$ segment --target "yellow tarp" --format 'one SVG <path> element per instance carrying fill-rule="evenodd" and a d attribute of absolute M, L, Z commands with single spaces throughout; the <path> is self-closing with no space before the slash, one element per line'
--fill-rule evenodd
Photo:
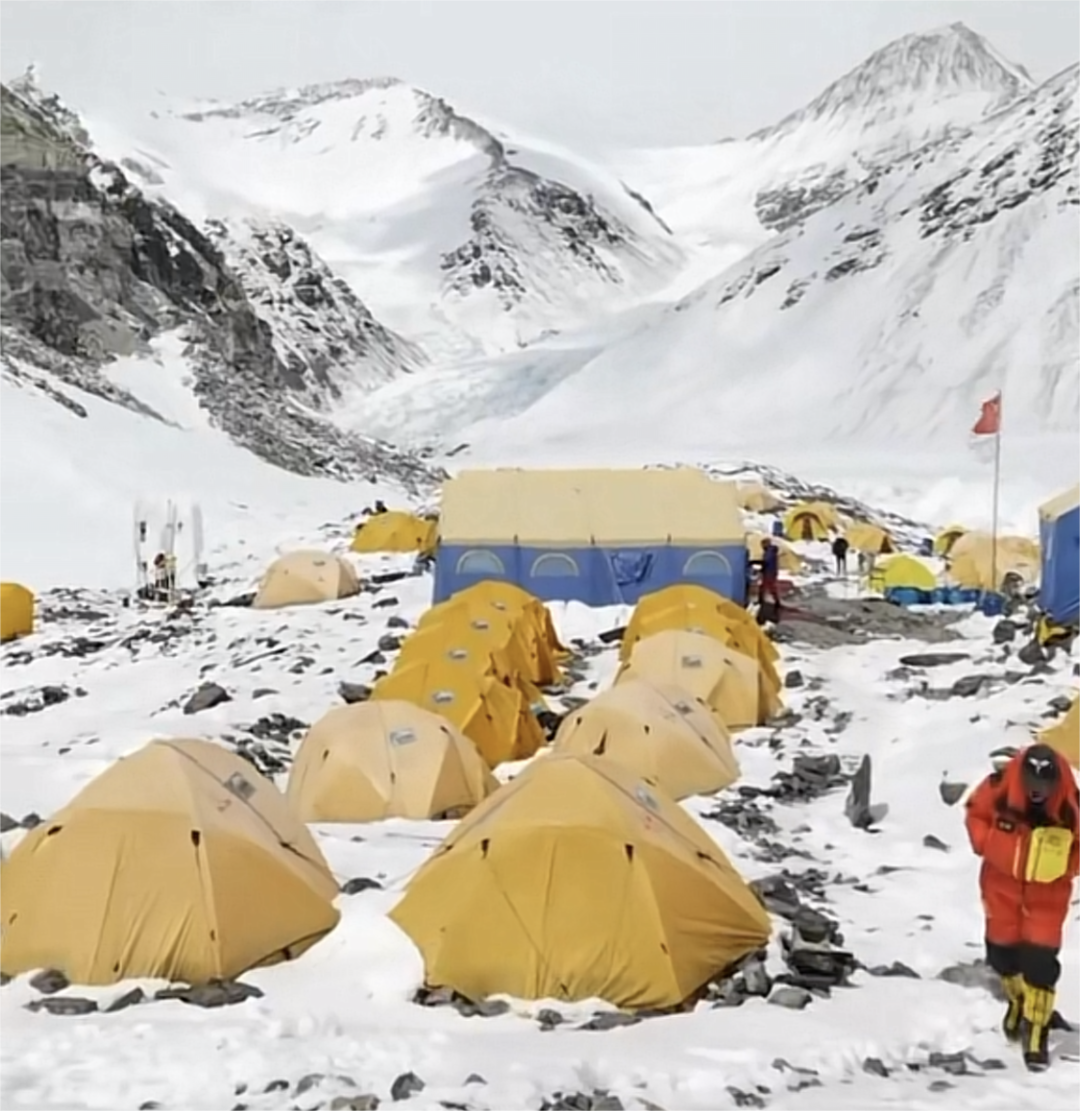
<path fill-rule="evenodd" d="M 1080 770 L 1080 701 L 1074 696 L 1071 706 L 1064 716 L 1041 731 L 1039 735 L 1039 740 L 1053 748 L 1066 758 L 1073 768 Z"/>
<path fill-rule="evenodd" d="M 19 583 L 5 582 L 0 584 L 0 642 L 5 642 L 32 633 L 34 625 L 34 595 L 29 589 Z"/>
<path fill-rule="evenodd" d="M 607 760 L 555 754 L 539 759 L 464 818 L 412 880 L 390 917 L 409 935 L 422 953 L 428 985 L 452 988 L 471 1000 L 504 993 L 519 998 L 573 1001 L 599 997 L 623 1009 L 668 1008 L 684 1002 L 721 971 L 769 941 L 771 922 L 757 897 L 701 826 L 662 791 Z"/>
<path fill-rule="evenodd" d="M 287 798 L 295 813 L 305 822 L 370 822 L 392 817 L 420 820 L 460 817 L 499 786 L 472 742 L 445 718 L 404 701 L 376 700 L 334 708 L 313 724 L 301 743 L 289 775 Z"/>
<path fill-rule="evenodd" d="M 434 551 L 437 540 L 437 523 L 402 511 L 388 511 L 371 516 L 357 527 L 351 546 L 352 550 L 359 553 L 390 552 L 417 552 L 428 556 Z"/>
<path fill-rule="evenodd" d="M 266 571 L 252 605 L 255 609 L 268 609 L 330 601 L 355 595 L 360 591 L 359 580 L 352 566 L 345 560 L 331 553 L 309 550 L 301 550 L 286 554 L 274 561 Z"/>
<path fill-rule="evenodd" d="M 157 740 L 110 766 L 49 820 L 29 831 L 0 869 L 4 926 L 0 949 L 0 966 L 8 976 L 43 967 L 61 970 L 74 984 L 109 984 L 134 976 L 192 983 L 235 978 L 251 968 L 295 958 L 334 928 L 340 916 L 332 904 L 339 888 L 312 836 L 275 787 L 244 760 L 208 740 Z"/>

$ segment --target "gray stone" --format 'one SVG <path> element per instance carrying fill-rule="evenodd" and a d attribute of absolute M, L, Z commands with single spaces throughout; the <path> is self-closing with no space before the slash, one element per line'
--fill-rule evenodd
<path fill-rule="evenodd" d="M 423 1091 L 426 1086 L 424 1081 L 411 1071 L 410 1071 L 400 1075 L 393 1081 L 390 1091 L 391 1099 L 397 1101 L 408 1099 L 413 1095 Z"/>
<path fill-rule="evenodd" d="M 383 652 L 389 652 L 399 650 L 404 639 L 399 635 L 387 633 L 379 637 L 377 644 L 378 649 Z"/>
<path fill-rule="evenodd" d="M 962 676 L 954 682 L 950 689 L 951 695 L 957 697 L 974 697 L 978 695 L 993 683 L 993 677 L 983 674 Z"/>
<path fill-rule="evenodd" d="M 94 1000 L 80 997 L 64 996 L 50 996 L 33 1000 L 26 1004 L 26 1009 L 34 1012 L 43 1011 L 49 1014 L 59 1016 L 76 1016 L 89 1014 L 98 1011 L 98 1003 Z"/>
<path fill-rule="evenodd" d="M 287 1091 L 290 1086 L 288 1081 L 279 1078 L 270 1081 L 263 1090 L 264 1094 L 280 1091 Z"/>
<path fill-rule="evenodd" d="M 591 1111 L 624 1111 L 624 1105 L 618 1097 L 607 1093 L 593 1095 L 592 1106 Z"/>
<path fill-rule="evenodd" d="M 969 658 L 967 653 L 941 652 L 939 653 L 918 653 L 901 656 L 898 661 L 902 666 L 917 668 L 932 668 L 940 666 L 944 666 L 963 661 Z"/>
<path fill-rule="evenodd" d="M 641 1017 L 636 1014 L 614 1011 L 596 1012 L 589 1020 L 576 1028 L 580 1030 L 597 1031 L 605 1031 L 625 1026 L 634 1025 L 641 1021 Z"/>
<path fill-rule="evenodd" d="M 341 885 L 340 889 L 342 894 L 351 896 L 367 890 L 382 890 L 382 885 L 377 881 L 368 877 L 357 877 L 351 878 Z"/>
<path fill-rule="evenodd" d="M 1056 715 L 1067 713 L 1071 707 L 1073 698 L 1067 695 L 1057 695 L 1050 699 L 1048 703 L 1049 710 Z M 2 832 L 2 816 L 0 816 L 0 832 Z"/>
<path fill-rule="evenodd" d="M 339 1095 L 332 1098 L 329 1105 L 329 1111 L 377 1111 L 380 1104 L 379 1098 L 373 1094 L 362 1094 L 354 1096 Z"/>
<path fill-rule="evenodd" d="M 792 689 L 803 687 L 806 683 L 802 674 L 798 669 L 792 669 L 785 674 L 784 683 L 785 688 Z"/>
<path fill-rule="evenodd" d="M 977 988 L 987 991 L 1000 1001 L 1005 1002 L 1005 995 L 1000 976 L 995 972 L 981 959 L 970 962 L 963 962 L 949 966 L 938 973 L 937 978 L 946 982 L 967 988 Z"/>
<path fill-rule="evenodd" d="M 923 846 L 929 848 L 945 852 L 950 852 L 950 846 L 932 834 L 926 834 L 922 841 Z"/>
<path fill-rule="evenodd" d="M 801 1010 L 808 1006 L 812 1000 L 811 992 L 801 988 L 784 986 L 775 989 L 768 999 L 769 1003 L 789 1009 Z"/>
<path fill-rule="evenodd" d="M 0 812 L 0 835 L 14 829 L 20 828 L 20 824 L 13 818 L 5 812 Z"/>
<path fill-rule="evenodd" d="M 184 704 L 182 712 L 186 715 L 192 715 L 205 710 L 232 700 L 231 696 L 220 684 L 208 682 L 200 685 Z"/>
<path fill-rule="evenodd" d="M 1045 663 L 1048 658 L 1048 654 L 1041 644 L 1036 640 L 1031 640 L 1023 645 L 1017 652 L 1017 659 L 1022 663 L 1030 667 L 1040 664 Z"/>
<path fill-rule="evenodd" d="M 941 1069 L 952 1075 L 963 1075 L 968 1073 L 967 1060 L 964 1053 L 946 1053 L 934 1051 L 929 1054 L 928 1067 Z"/>
<path fill-rule="evenodd" d="M 296 1083 L 295 1094 L 299 1095 L 322 1083 L 325 1078 L 325 1074 L 317 1073 L 311 1073 L 305 1075 Z"/>
<path fill-rule="evenodd" d="M 741 971 L 741 975 L 745 989 L 746 995 L 764 997 L 768 996 L 773 987 L 772 980 L 765 967 L 764 962 L 759 959 L 752 959 L 745 964 Z"/>
<path fill-rule="evenodd" d="M 995 644 L 1006 644 L 1013 641 L 1018 634 L 1019 628 L 1016 623 L 1008 618 L 1001 618 L 995 625 L 992 631 L 992 638 Z"/>
<path fill-rule="evenodd" d="M 142 1003 L 148 998 L 142 988 L 136 987 L 123 993 L 110 1002 L 104 1009 L 104 1013 L 114 1013 Z"/>
<path fill-rule="evenodd" d="M 61 991 L 70 986 L 70 982 L 62 971 L 54 969 L 45 969 L 32 976 L 29 982 L 31 987 L 45 995 L 51 995 Z"/>
<path fill-rule="evenodd" d="M 510 1012 L 510 1004 L 504 1000 L 492 999 L 483 999 L 473 1002 L 462 999 L 457 999 L 454 1004 L 460 1013 L 465 1017 L 496 1017 Z"/>
<path fill-rule="evenodd" d="M 339 695 L 345 703 L 350 704 L 365 702 L 371 698 L 372 687 L 362 684 L 343 681 L 339 683 L 338 690 Z"/>
<path fill-rule="evenodd" d="M 856 829 L 868 830 L 873 826 L 880 823 L 887 814 L 888 810 L 887 804 L 871 805 L 871 788 L 872 768 L 870 754 L 865 754 L 852 779 L 845 805 L 845 815 Z"/>
<path fill-rule="evenodd" d="M 871 1057 L 867 1057 L 862 1063 L 862 1068 L 864 1072 L 884 1078 L 888 1078 L 891 1072 L 879 1058 Z"/>
<path fill-rule="evenodd" d="M 262 998 L 264 994 L 258 987 L 238 981 L 212 981 L 205 984 L 174 987 L 159 990 L 154 994 L 157 1000 L 178 1000 L 187 1004 L 204 1008 L 214 1008 L 241 1003 L 251 998 Z"/>
<path fill-rule="evenodd" d="M 386 624 L 388 628 L 409 628 L 409 622 L 404 618 L 399 615 L 391 615 L 387 620 Z"/>
<path fill-rule="evenodd" d="M 470 1073 L 464 1082 L 464 1086 L 472 1085 L 474 1084 L 485 1085 L 488 1083 L 484 1077 L 477 1073 Z"/>
<path fill-rule="evenodd" d="M 20 823 L 21 827 L 27 830 L 31 830 L 42 824 L 43 820 L 41 816 L 35 812 L 30 812 L 22 818 Z"/>
<path fill-rule="evenodd" d="M 767 1105 L 762 1096 L 756 1093 L 744 1091 L 734 1086 L 727 1086 L 726 1090 L 735 1106 L 739 1108 L 765 1108 Z"/>
<path fill-rule="evenodd" d="M 970 785 L 943 781 L 939 785 L 939 793 L 942 800 L 946 805 L 951 806 L 956 804 L 963 796 Z"/>
<path fill-rule="evenodd" d="M 867 970 L 871 976 L 889 978 L 901 978 L 922 979 L 918 973 L 902 962 L 894 961 L 888 965 L 877 965 Z"/>
<path fill-rule="evenodd" d="M 548 1029 L 552 1029 L 564 1023 L 566 1018 L 560 1013 L 550 1008 L 543 1008 L 536 1014 L 536 1020 L 542 1028 Z"/>

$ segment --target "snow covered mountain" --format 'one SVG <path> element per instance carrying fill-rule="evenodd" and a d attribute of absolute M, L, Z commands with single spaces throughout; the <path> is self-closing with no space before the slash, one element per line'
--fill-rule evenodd
<path fill-rule="evenodd" d="M 1027 71 L 1003 58 L 985 39 L 962 24 L 956 23 L 925 33 L 906 35 L 877 51 L 798 111 L 742 140 L 726 139 L 712 146 L 630 152 L 614 160 L 618 169 L 645 190 L 670 225 L 721 264 L 729 264 L 776 232 L 784 230 L 871 178 L 897 159 L 959 131 L 1015 101 L 1035 86 Z"/>
<path fill-rule="evenodd" d="M 486 413 L 473 378 L 455 387 L 468 404 L 452 434 L 490 452 L 519 453 L 529 442 L 548 439 L 548 450 L 570 451 L 581 445 L 655 444 L 661 429 L 671 428 L 682 451 L 749 450 L 764 437 L 779 443 L 963 444 L 981 399 L 1003 387 L 1013 433 L 1076 433 L 1080 395 L 1077 310 L 1080 303 L 1080 227 L 1077 186 L 1077 66 L 975 125 L 880 168 L 872 178 L 766 243 L 674 305 L 657 310 L 603 350 L 535 352 L 533 381 L 557 361 L 567 372 L 550 376 L 540 392 L 521 374 L 517 417 L 501 384 L 492 387 L 493 407 Z M 408 383 L 389 391 L 381 412 L 407 411 Z M 373 409 L 382 403 L 379 393 L 368 398 Z"/>
<path fill-rule="evenodd" d="M 102 123 L 91 126 L 95 140 L 148 190 L 167 197 L 195 218 L 247 216 L 284 222 L 308 241 L 379 317 L 435 353 L 491 353 L 520 347 L 545 333 L 589 322 L 598 312 L 625 307 L 664 286 L 684 259 L 675 238 L 645 200 L 608 173 L 544 143 L 516 141 L 455 111 L 444 101 L 395 79 L 345 81 L 276 92 L 232 105 L 211 102 L 155 113 L 133 140 Z"/>

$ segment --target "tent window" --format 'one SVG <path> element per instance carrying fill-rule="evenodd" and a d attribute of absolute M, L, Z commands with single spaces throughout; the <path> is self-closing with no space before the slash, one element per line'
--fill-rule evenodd
<path fill-rule="evenodd" d="M 398 747 L 412 743 L 417 739 L 415 731 L 409 728 L 400 728 L 389 731 L 388 740 L 391 745 Z"/>
<path fill-rule="evenodd" d="M 709 551 L 701 551 L 693 553 L 687 560 L 683 569 L 683 574 L 688 576 L 713 577 L 731 577 L 731 567 L 729 561 L 720 553 Z"/>
<path fill-rule="evenodd" d="M 546 553 L 537 557 L 532 566 L 530 574 L 532 578 L 551 577 L 579 576 L 580 572 L 576 561 L 571 557 L 562 553 Z"/>
<path fill-rule="evenodd" d="M 505 568 L 500 558 L 492 552 L 479 549 L 475 549 L 464 553 L 457 561 L 456 570 L 458 574 L 493 576 L 505 576 Z"/>

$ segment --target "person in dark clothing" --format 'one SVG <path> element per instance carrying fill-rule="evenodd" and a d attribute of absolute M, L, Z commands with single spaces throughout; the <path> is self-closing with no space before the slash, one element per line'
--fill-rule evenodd
<path fill-rule="evenodd" d="M 832 548 L 832 553 L 834 556 L 837 575 L 846 577 L 847 571 L 847 566 L 846 562 L 850 546 L 848 541 L 842 534 L 833 541 Z"/>
<path fill-rule="evenodd" d="M 769 536 L 762 539 L 761 549 L 762 553 L 761 559 L 753 562 L 759 566 L 761 572 L 758 591 L 758 606 L 763 606 L 767 598 L 771 600 L 778 615 L 780 608 L 780 598 L 778 588 L 779 564 L 779 549 Z"/>
<path fill-rule="evenodd" d="M 1080 798 L 1071 769 L 1063 756 L 1045 744 L 1035 744 L 1017 753 L 1002 769 L 982 781 L 967 801 L 966 826 L 972 848 L 982 860 L 979 883 L 985 918 L 986 961 L 1000 977 L 1008 1002 L 1003 1028 L 1007 1040 L 1021 1042 L 1026 1067 L 1037 1072 L 1049 1066 L 1048 1034 L 1055 1021 L 1055 991 L 1061 972 L 1059 955 L 1075 882 L 1080 866 Z"/>

